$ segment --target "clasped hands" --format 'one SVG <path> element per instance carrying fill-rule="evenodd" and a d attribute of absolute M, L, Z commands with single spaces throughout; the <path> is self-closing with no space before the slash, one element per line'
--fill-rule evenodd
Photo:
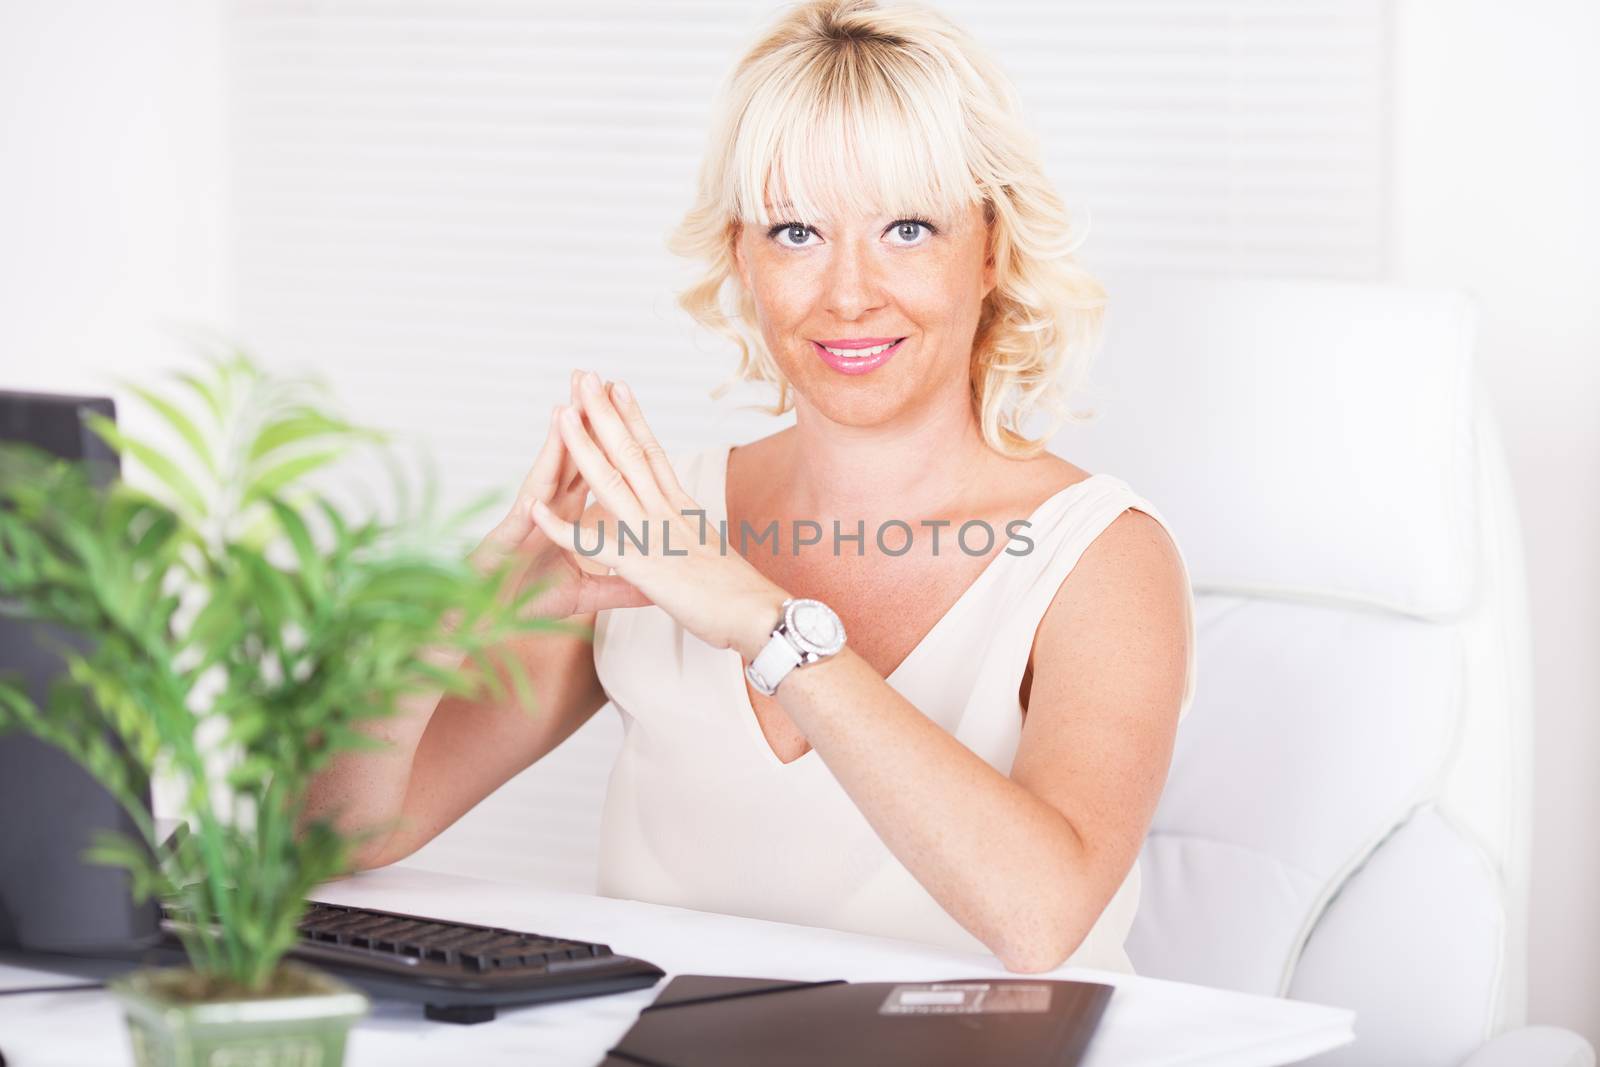
<path fill-rule="evenodd" d="M 712 648 L 736 648 L 747 661 L 766 643 L 787 594 L 723 541 L 714 519 L 684 491 L 631 392 L 620 382 L 602 384 L 593 372 L 573 373 L 571 403 L 554 406 L 546 439 L 505 518 L 483 540 L 469 559 L 483 571 L 514 555 L 513 591 L 532 581 L 547 585 L 530 606 L 535 613 L 556 618 L 613 608 L 657 605 Z M 581 523 L 590 491 L 606 513 L 588 526 Z M 580 555 L 612 569 L 609 575 L 594 573 L 579 565 Z M 624 542 L 618 523 L 626 524 L 631 536 Z"/>

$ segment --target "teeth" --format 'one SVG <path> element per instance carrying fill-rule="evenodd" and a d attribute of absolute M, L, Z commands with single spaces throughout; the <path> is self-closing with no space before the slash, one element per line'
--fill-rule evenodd
<path fill-rule="evenodd" d="M 852 349 L 844 350 L 823 346 L 831 353 L 846 359 L 859 358 L 866 358 L 880 353 L 892 347 L 896 342 L 892 342 L 866 349 Z"/>

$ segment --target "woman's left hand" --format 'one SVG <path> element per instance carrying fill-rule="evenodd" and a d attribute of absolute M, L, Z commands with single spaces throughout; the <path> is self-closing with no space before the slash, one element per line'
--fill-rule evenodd
<path fill-rule="evenodd" d="M 716 648 L 736 648 L 748 661 L 758 652 L 778 620 L 786 593 L 723 541 L 713 519 L 683 489 L 630 391 L 619 382 L 608 391 L 591 371 L 580 376 L 578 394 L 582 408 L 564 407 L 559 416 L 562 441 L 596 498 L 615 520 L 593 529 L 572 523 L 535 504 L 533 520 L 563 550 L 575 553 L 581 543 L 585 555 L 608 566 L 703 641 Z M 630 536 L 626 544 L 620 540 L 618 523 L 626 523 Z M 583 425 L 584 414 L 595 432 L 593 438 Z"/>

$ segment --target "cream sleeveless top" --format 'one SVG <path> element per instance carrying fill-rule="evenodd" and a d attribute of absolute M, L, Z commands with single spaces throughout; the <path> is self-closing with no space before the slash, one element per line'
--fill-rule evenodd
<path fill-rule="evenodd" d="M 598 892 L 607 896 L 915 940 L 984 954 L 991 950 L 951 918 L 881 841 L 814 749 L 785 765 L 771 750 L 745 691 L 742 659 L 734 649 L 716 649 L 690 634 L 662 609 L 651 606 L 599 611 L 592 647 L 600 683 L 623 719 L 624 739 L 608 784 L 602 819 Z M 1122 511 L 1132 506 L 1166 522 L 1123 481 L 1109 474 L 1096 474 L 1049 497 L 1030 517 L 1031 552 L 1016 555 L 1002 546 L 973 583 L 886 680 L 910 702 L 1003 774 L 1009 774 L 1023 725 L 1019 688 L 1035 632 L 1051 600 L 1083 551 Z M 1068 964 L 1133 974 L 1124 946 L 1140 898 L 1137 861 Z M 672 465 L 686 491 L 706 510 L 708 538 L 726 521 L 726 470 L 729 445 L 673 456 Z M 1195 688 L 1193 634 L 1181 715 L 1187 714 Z M 736 529 L 726 550 L 736 551 Z"/>

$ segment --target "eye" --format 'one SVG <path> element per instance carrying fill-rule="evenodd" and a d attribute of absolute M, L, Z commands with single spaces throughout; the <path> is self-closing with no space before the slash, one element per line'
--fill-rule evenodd
<path fill-rule="evenodd" d="M 784 239 L 778 240 L 779 244 L 785 247 L 793 248 L 808 247 L 803 243 L 794 243 L 787 239 L 792 237 L 803 241 L 806 236 L 815 233 L 810 227 L 804 224 L 796 222 L 783 222 L 771 227 L 768 232 L 769 239 L 778 239 L 781 234 Z"/>
<path fill-rule="evenodd" d="M 939 232 L 928 220 L 918 217 L 909 217 L 897 220 L 892 224 L 888 232 L 906 241 L 901 247 L 908 247 L 924 243 L 920 238 L 920 231 L 924 231 L 929 235 Z"/>
<path fill-rule="evenodd" d="M 915 247 L 925 242 L 925 235 L 937 234 L 938 230 L 929 220 L 916 216 L 911 216 L 894 221 L 884 233 L 898 236 L 902 241 L 890 242 L 902 247 Z M 811 246 L 804 238 L 816 235 L 816 231 L 807 224 L 790 221 L 779 223 L 769 228 L 767 236 L 784 247 L 797 249 Z"/>

